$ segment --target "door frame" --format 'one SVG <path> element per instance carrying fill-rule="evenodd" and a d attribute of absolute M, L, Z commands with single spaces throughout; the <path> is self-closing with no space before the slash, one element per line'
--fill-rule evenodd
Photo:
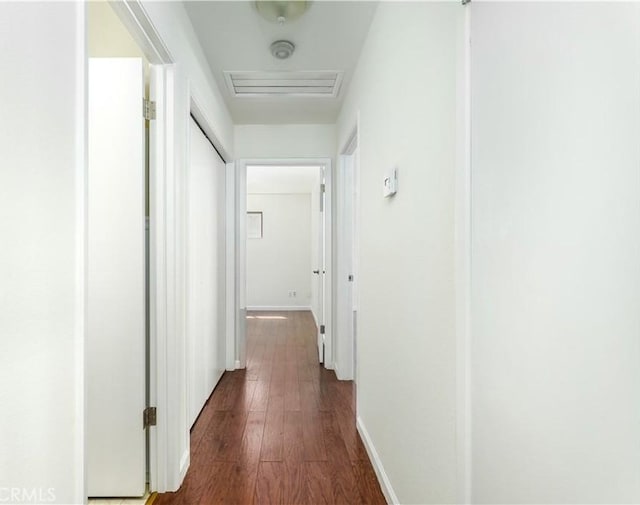
<path fill-rule="evenodd" d="M 472 336 L 471 331 L 472 312 L 471 301 L 471 276 L 472 268 L 471 253 L 472 221 L 471 217 L 472 207 L 471 191 L 472 179 L 471 148 L 472 144 L 471 131 L 471 31 L 472 7 L 470 3 L 464 5 L 464 14 L 458 18 L 457 29 L 460 42 L 457 47 L 456 62 L 457 72 L 456 89 L 456 167 L 454 200 L 455 204 L 455 246 L 454 250 L 456 322 L 456 413 L 457 476 L 456 495 L 458 503 L 470 503 L 472 499 L 472 435 L 471 360 Z"/>
<path fill-rule="evenodd" d="M 235 181 L 234 192 L 235 206 L 233 204 L 235 236 L 235 308 L 234 312 L 235 324 L 235 347 L 236 351 L 235 364 L 236 369 L 246 367 L 246 209 L 246 182 L 248 165 L 298 166 L 302 165 L 324 167 L 325 185 L 324 218 L 325 248 L 324 301 L 323 299 L 325 332 L 324 367 L 328 369 L 334 369 L 333 336 L 332 313 L 334 294 L 332 281 L 333 277 L 332 192 L 333 185 L 332 158 L 255 158 L 238 160 L 235 164 Z M 232 210 L 227 206 L 228 211 Z"/>
<path fill-rule="evenodd" d="M 149 427 L 148 438 L 149 464 L 148 468 L 149 490 L 163 492 L 169 489 L 169 483 L 172 479 L 170 465 L 176 458 L 172 456 L 172 446 L 169 436 L 167 420 L 172 417 L 168 407 L 170 403 L 170 394 L 166 371 L 169 366 L 170 349 L 169 322 L 167 316 L 170 312 L 170 294 L 167 284 L 170 277 L 170 267 L 175 262 L 174 249 L 170 244 L 172 234 L 167 209 L 175 207 L 175 196 L 171 190 L 170 179 L 175 172 L 174 154 L 175 120 L 175 76 L 174 61 L 139 0 L 109 1 L 111 6 L 149 61 L 150 67 L 150 99 L 156 101 L 156 120 L 150 122 L 149 135 L 149 196 L 150 218 L 149 259 L 150 334 L 149 355 L 149 403 L 156 407 L 158 425 Z"/>
<path fill-rule="evenodd" d="M 338 352 L 336 353 L 335 366 L 336 376 L 341 380 L 354 380 L 357 384 L 356 351 L 356 330 L 357 326 L 358 272 L 359 241 L 358 236 L 359 214 L 358 194 L 359 182 L 359 121 L 357 121 L 339 154 L 336 178 L 336 236 L 337 244 L 336 293 L 350 293 L 346 300 L 336 296 L 336 309 L 334 341 L 336 350 L 341 349 L 349 349 L 340 361 Z M 345 308 L 337 305 L 348 303 L 352 313 L 345 321 L 341 320 L 340 315 Z M 350 267 L 349 274 L 354 276 L 354 281 L 350 281 L 344 277 L 345 273 L 341 267 L 346 262 Z M 343 201 L 350 198 L 350 216 L 344 215 L 345 209 Z M 350 233 L 350 237 L 348 250 L 343 246 L 347 240 L 346 233 Z M 350 183 L 347 187 L 347 170 L 351 171 Z M 351 224 L 350 228 L 345 227 L 345 219 L 351 219 Z"/>

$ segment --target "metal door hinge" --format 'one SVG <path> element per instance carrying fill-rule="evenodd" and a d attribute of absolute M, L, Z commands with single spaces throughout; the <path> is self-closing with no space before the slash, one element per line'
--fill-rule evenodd
<path fill-rule="evenodd" d="M 143 412 L 143 428 L 145 429 L 151 426 L 156 426 L 157 419 L 156 412 L 156 407 L 146 407 Z"/>
<path fill-rule="evenodd" d="M 143 115 L 144 119 L 149 120 L 156 120 L 156 102 L 147 99 L 143 99 Z"/>
<path fill-rule="evenodd" d="M 320 212 L 324 212 L 324 201 L 325 189 L 325 185 L 323 182 L 320 186 Z"/>
<path fill-rule="evenodd" d="M 471 2 L 471 0 L 461 0 L 461 4 L 464 5 L 465 5 Z"/>
<path fill-rule="evenodd" d="M 324 335 L 325 333 L 325 325 L 320 325 L 320 334 Z"/>
<path fill-rule="evenodd" d="M 351 282 L 355 281 L 354 280 L 354 278 L 353 274 L 350 274 L 348 277 L 348 281 Z"/>

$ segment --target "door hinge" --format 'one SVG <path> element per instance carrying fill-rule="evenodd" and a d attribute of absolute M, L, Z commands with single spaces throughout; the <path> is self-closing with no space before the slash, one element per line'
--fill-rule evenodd
<path fill-rule="evenodd" d="M 156 102 L 147 99 L 143 99 L 143 116 L 145 120 L 156 120 Z"/>
<path fill-rule="evenodd" d="M 354 278 L 353 274 L 350 274 L 348 277 L 348 281 L 351 282 L 355 281 L 354 280 Z"/>
<path fill-rule="evenodd" d="M 464 5 L 465 5 L 471 2 L 471 0 L 461 0 L 461 4 Z"/>
<path fill-rule="evenodd" d="M 156 426 L 157 419 L 156 412 L 156 407 L 146 407 L 143 412 L 143 428 L 145 429 L 151 426 Z"/>
<path fill-rule="evenodd" d="M 320 325 L 320 334 L 324 335 L 325 333 L 325 325 Z"/>
<path fill-rule="evenodd" d="M 325 188 L 325 184 L 323 183 L 321 184 L 320 185 L 320 212 L 324 212 L 324 206 Z"/>

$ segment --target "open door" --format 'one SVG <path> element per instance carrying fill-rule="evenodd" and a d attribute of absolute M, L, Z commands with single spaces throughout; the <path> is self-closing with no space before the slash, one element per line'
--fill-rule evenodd
<path fill-rule="evenodd" d="M 227 292 L 233 298 L 235 305 L 234 312 L 236 347 L 237 354 L 235 368 L 246 368 L 247 263 L 247 165 L 254 166 L 258 165 L 318 168 L 320 174 L 318 179 L 319 193 L 312 192 L 313 201 L 322 209 L 319 213 L 315 207 L 313 215 L 319 220 L 313 223 L 317 229 L 317 242 L 310 246 L 316 253 L 312 259 L 313 280 L 311 289 L 318 303 L 312 303 L 318 326 L 317 345 L 319 362 L 324 363 L 327 368 L 333 368 L 333 352 L 330 332 L 331 324 L 331 305 L 330 301 L 331 283 L 331 160 L 327 158 L 315 159 L 311 158 L 270 159 L 240 160 L 233 164 L 228 165 L 227 169 L 235 172 L 234 192 L 227 188 L 227 195 L 234 194 L 235 202 L 227 201 L 227 209 L 235 209 L 235 219 L 227 221 L 227 233 L 235 224 L 235 250 L 233 255 L 230 250 L 227 255 L 235 260 L 235 268 L 230 268 L 231 262 L 227 262 L 227 271 L 237 274 L 233 284 L 235 292 L 231 293 L 229 281 Z M 232 178 L 227 173 L 227 181 Z"/>
<path fill-rule="evenodd" d="M 87 337 L 87 487 L 89 497 L 142 496 L 145 492 L 145 431 L 143 425 L 145 401 L 145 139 L 143 110 L 144 84 L 142 60 L 137 58 L 100 58 L 89 61 L 88 162 Z"/>
<path fill-rule="evenodd" d="M 317 340 L 319 363 L 325 363 L 325 337 L 326 333 L 325 316 L 325 278 L 326 274 L 325 253 L 325 171 L 325 167 L 319 167 L 319 203 L 318 224 L 317 228 L 318 232 L 317 246 L 317 256 L 318 260 L 313 273 L 318 276 L 317 288 L 318 312 L 317 316 L 318 320 L 318 327 Z"/>

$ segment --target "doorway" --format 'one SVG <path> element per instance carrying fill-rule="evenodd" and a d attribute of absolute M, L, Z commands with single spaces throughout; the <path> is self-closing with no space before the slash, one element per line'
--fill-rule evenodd
<path fill-rule="evenodd" d="M 154 424 L 155 414 L 163 415 L 161 372 L 157 365 L 162 358 L 166 333 L 163 301 L 166 288 L 162 245 L 166 229 L 165 198 L 165 175 L 168 165 L 165 149 L 166 139 L 172 132 L 173 109 L 169 94 L 174 79 L 169 57 L 156 50 L 153 40 L 141 36 L 139 18 L 125 6 L 98 2 L 88 5 L 89 74 L 88 79 L 88 124 L 89 130 L 87 208 L 87 332 L 86 488 L 90 497 L 133 497 L 164 487 L 158 456 L 166 450 L 164 433 L 159 434 Z"/>
<path fill-rule="evenodd" d="M 336 295 L 335 371 L 338 378 L 342 380 L 354 380 L 357 384 L 357 368 L 356 363 L 357 353 L 358 277 L 358 231 L 359 217 L 358 212 L 359 164 L 358 131 L 356 127 L 343 149 L 338 162 L 337 185 L 337 272 Z"/>
<path fill-rule="evenodd" d="M 237 252 L 237 310 L 236 337 L 240 368 L 246 367 L 246 326 L 247 310 L 308 310 L 313 316 L 317 329 L 317 359 L 326 368 L 333 369 L 333 353 L 331 338 L 331 194 L 330 190 L 331 162 L 327 159 L 272 160 L 243 160 L 237 163 L 236 206 L 237 234 L 236 238 Z M 273 268 L 268 265 L 278 265 L 282 268 Z"/>

